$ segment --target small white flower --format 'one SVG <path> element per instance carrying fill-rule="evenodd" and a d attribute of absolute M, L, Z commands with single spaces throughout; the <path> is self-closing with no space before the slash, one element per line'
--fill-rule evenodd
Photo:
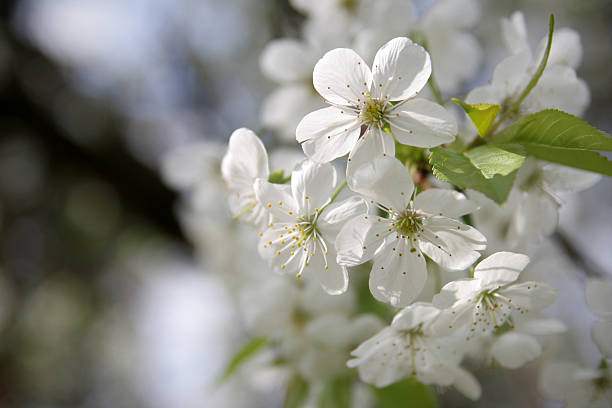
<path fill-rule="evenodd" d="M 558 361 L 547 364 L 541 371 L 539 386 L 543 393 L 552 398 L 565 400 L 567 404 L 566 408 L 609 408 L 612 404 L 612 365 L 609 365 L 604 359 L 597 369 L 584 368 L 573 363 Z"/>
<path fill-rule="evenodd" d="M 273 184 L 261 179 L 257 181 L 255 187 L 258 199 L 270 211 L 272 218 L 268 229 L 260 234 L 259 253 L 268 260 L 276 271 L 296 274 L 299 278 L 305 269 L 313 272 L 325 290 L 331 294 L 339 294 L 346 291 L 348 284 L 348 276 L 346 268 L 337 264 L 335 250 L 332 244 L 336 235 L 344 221 L 366 210 L 366 203 L 360 197 L 352 197 L 338 203 L 331 203 L 330 199 L 337 185 L 337 172 L 331 164 L 321 164 L 306 160 L 291 174 L 291 186 Z"/>
<path fill-rule="evenodd" d="M 404 144 L 421 147 L 431 147 L 450 142 L 454 140 L 457 129 L 454 119 L 442 106 L 424 99 L 414 98 L 426 84 L 431 73 L 431 62 L 428 52 L 407 38 L 400 37 L 392 40 L 379 49 L 375 57 L 372 71 L 358 54 L 350 49 L 338 48 L 326 53 L 316 65 L 313 74 L 313 86 L 331 107 L 325 108 L 312 112 L 302 119 L 296 130 L 296 140 L 301 143 L 306 155 L 318 162 L 327 162 L 350 153 L 347 171 L 349 187 L 353 188 L 354 181 L 349 177 L 353 170 L 379 156 L 395 156 L 394 138 Z"/>
<path fill-rule="evenodd" d="M 592 278 L 587 281 L 586 288 L 586 295 L 587 303 L 590 309 L 604 320 L 597 322 L 593 328 L 591 333 L 594 341 L 603 355 L 612 360 L 612 281 L 601 278 Z"/>
<path fill-rule="evenodd" d="M 536 282 L 516 282 L 521 272 L 529 262 L 529 256 L 508 252 L 498 252 L 486 258 L 475 267 L 474 278 L 469 278 L 453 281 L 444 286 L 439 294 L 434 297 L 433 302 L 437 307 L 444 309 L 435 323 L 435 329 L 440 333 L 444 334 L 467 326 L 469 330 L 466 336 L 467 341 L 476 337 L 489 334 L 503 326 L 507 321 L 512 326 L 512 314 L 523 315 L 528 312 L 541 310 L 552 304 L 556 298 L 557 294 L 555 290 L 547 284 Z"/>
<path fill-rule="evenodd" d="M 581 48 L 579 37 L 573 30 L 563 29 L 555 31 L 547 66 L 538 83 L 521 105 L 521 113 L 531 113 L 548 108 L 556 108 L 577 115 L 581 115 L 589 104 L 590 96 L 588 87 L 584 81 L 576 76 L 575 69 L 580 62 Z M 542 58 L 547 42 L 546 38 L 542 40 L 537 53 L 533 55 L 527 41 L 527 34 L 524 19 L 522 13 L 518 12 L 513 14 L 511 20 L 502 20 L 502 27 L 506 44 L 513 54 L 500 62 L 495 68 L 492 80 L 490 84 L 473 89 L 466 98 L 467 103 L 479 103 L 483 102 L 509 105 L 519 96 L 533 76 Z"/>
<path fill-rule="evenodd" d="M 441 337 L 431 333 L 430 326 L 440 311 L 428 303 L 415 303 L 400 311 L 394 318 L 391 324 L 373 337 L 367 340 L 351 353 L 355 358 L 347 362 L 348 367 L 357 367 L 361 380 L 381 388 L 407 377 L 413 377 L 425 384 L 436 384 L 446 386 L 453 384 L 468 397 L 476 400 L 480 395 L 480 386 L 474 377 L 458 365 L 464 354 L 456 346 L 456 340 L 451 337 Z"/>
<path fill-rule="evenodd" d="M 353 266 L 375 259 L 370 276 L 370 289 L 374 297 L 380 301 L 391 303 L 395 307 L 406 306 L 419 294 L 426 282 L 427 274 L 425 255 L 445 269 L 462 270 L 470 266 L 480 255 L 478 251 L 486 248 L 486 238 L 475 229 L 454 219 L 474 211 L 477 207 L 463 195 L 455 191 L 443 189 L 432 189 L 422 192 L 412 200 L 414 186 L 408 170 L 396 158 L 380 158 L 362 167 L 355 173 L 356 191 L 376 201 L 383 210 L 389 214 L 389 218 L 373 215 L 360 215 L 346 223 L 338 235 L 336 242 L 339 264 Z"/>
<path fill-rule="evenodd" d="M 227 152 L 223 159 L 221 167 L 223 178 L 231 192 L 229 199 L 230 210 L 234 216 L 238 216 L 247 223 L 258 226 L 267 222 L 267 211 L 258 201 L 255 195 L 254 186 L 255 181 L 260 179 L 267 180 L 269 175 L 268 156 L 264 145 L 254 132 L 245 128 L 241 128 L 234 131 L 230 138 Z"/>

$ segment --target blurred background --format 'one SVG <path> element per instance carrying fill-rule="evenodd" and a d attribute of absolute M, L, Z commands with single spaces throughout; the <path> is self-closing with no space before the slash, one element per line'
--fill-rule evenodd
<path fill-rule="evenodd" d="M 244 333 L 233 315 L 230 297 L 216 275 L 202 268 L 176 214 L 180 196 L 166 185 L 160 171 L 166 153 L 200 142 L 225 142 L 236 127 L 264 130 L 258 119 L 262 100 L 275 86 L 259 72 L 259 55 L 269 39 L 297 35 L 304 17 L 283 0 L 2 0 L 0 10 L 0 407 L 214 407 L 256 406 L 246 386 L 212 392 L 211 386 Z M 459 92 L 487 82 L 496 63 L 505 55 L 499 29 L 499 19 L 519 9 L 525 13 L 531 40 L 537 41 L 546 33 L 548 13 L 555 12 L 558 27 L 572 27 L 581 34 L 584 53 L 578 74 L 590 85 L 592 102 L 584 118 L 602 130 L 612 132 L 612 1 L 604 0 L 482 1 L 482 17 L 474 32 L 482 46 L 486 58 L 478 77 Z M 576 253 L 568 254 L 571 267 L 612 275 L 611 230 L 612 182 L 605 178 L 592 189 L 569 199 L 562 215 L 562 227 Z M 588 327 L 580 318 L 585 309 L 579 279 L 569 285 L 568 299 L 582 303 L 572 308 L 576 326 Z M 261 131 L 264 143 L 281 143 L 272 132 Z M 262 406 L 274 406 L 274 396 L 260 396 Z M 226 198 L 211 191 L 209 199 L 223 203 Z M 596 354 L 594 347 L 585 346 L 585 358 Z M 431 1 L 420 1 L 417 8 L 424 11 Z"/>

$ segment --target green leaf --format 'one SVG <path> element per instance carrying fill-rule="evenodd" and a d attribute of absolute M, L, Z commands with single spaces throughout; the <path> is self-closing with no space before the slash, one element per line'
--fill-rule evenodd
<path fill-rule="evenodd" d="M 253 338 L 248 342 L 240 349 L 236 352 L 230 361 L 223 373 L 218 382 L 219 384 L 223 382 L 229 378 L 238 368 L 250 358 L 254 356 L 263 347 L 269 343 L 266 338 L 257 337 Z"/>
<path fill-rule="evenodd" d="M 478 131 L 481 137 L 485 136 L 497 117 L 501 109 L 501 105 L 484 103 L 473 104 L 469 104 L 452 97 L 452 101 L 461 106 L 466 113 L 468 115 Z"/>
<path fill-rule="evenodd" d="M 470 188 L 481 192 L 496 202 L 501 205 L 506 201 L 515 179 L 516 174 L 516 170 L 504 176 L 500 175 L 496 175 L 490 178 L 485 178 L 481 171 L 475 167 L 468 157 L 461 153 L 448 149 L 438 147 L 431 150 L 430 161 L 434 175 L 442 181 L 446 181 L 462 189 Z"/>
<path fill-rule="evenodd" d="M 284 408 L 299 408 L 303 406 L 306 400 L 308 395 L 309 385 L 302 377 L 298 375 L 294 375 L 290 381 L 288 385 L 285 397 L 285 401 Z"/>
<path fill-rule="evenodd" d="M 549 109 L 526 116 L 499 134 L 495 139 L 492 146 L 521 155 L 528 155 L 551 162 L 606 175 L 612 177 L 612 162 L 603 156 L 593 151 L 612 151 L 612 137 L 597 129 L 581 119 L 565 112 Z"/>
<path fill-rule="evenodd" d="M 269 183 L 280 184 L 284 184 L 291 180 L 291 175 L 287 176 L 289 177 L 284 177 L 284 171 L 285 170 L 281 169 L 271 173 L 268 178 Z"/>
<path fill-rule="evenodd" d="M 340 377 L 327 382 L 323 388 L 319 400 L 318 408 L 350 408 L 352 405 L 352 388 L 353 382 L 350 377 Z"/>
<path fill-rule="evenodd" d="M 524 117 L 511 126 L 499 133 L 494 140 L 494 144 L 519 143 L 523 145 L 531 144 L 578 149 L 612 151 L 612 137 L 594 127 L 578 117 L 562 111 L 553 109 L 546 109 Z"/>
<path fill-rule="evenodd" d="M 489 145 L 482 145 L 464 153 L 476 168 L 479 169 L 486 179 L 490 179 L 498 174 L 505 176 L 520 168 L 526 156 L 505 150 L 497 146 Z"/>
<path fill-rule="evenodd" d="M 418 408 L 434 408 L 438 407 L 437 397 L 431 388 L 413 379 L 407 379 L 383 388 L 373 388 L 374 394 L 380 408 L 407 408 L 411 407 Z"/>

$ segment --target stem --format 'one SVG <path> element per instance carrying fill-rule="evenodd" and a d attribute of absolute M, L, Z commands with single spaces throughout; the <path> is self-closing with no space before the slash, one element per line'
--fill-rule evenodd
<path fill-rule="evenodd" d="M 337 197 L 342 190 L 346 187 L 347 183 L 347 182 L 345 179 L 336 189 L 332 195 L 328 204 L 327 205 L 331 204 Z"/>
<path fill-rule="evenodd" d="M 442 96 L 433 74 L 433 69 L 432 72 L 429 78 L 428 83 L 435 99 L 438 104 L 443 105 L 444 105 L 445 102 Z"/>

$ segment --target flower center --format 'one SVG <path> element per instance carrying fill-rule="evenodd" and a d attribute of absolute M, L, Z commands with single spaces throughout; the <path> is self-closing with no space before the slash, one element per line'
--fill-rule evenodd
<path fill-rule="evenodd" d="M 395 226 L 396 231 L 403 235 L 408 236 L 421 232 L 423 228 L 423 222 L 425 218 L 424 216 L 413 210 L 405 210 L 400 212 L 397 216 Z"/>
<path fill-rule="evenodd" d="M 360 115 L 361 119 L 365 124 L 370 125 L 379 126 L 380 128 L 384 128 L 386 124 L 385 119 L 385 102 L 369 97 L 368 101 L 364 101 L 364 105 L 361 110 Z"/>
<path fill-rule="evenodd" d="M 296 237 L 298 246 L 303 245 L 312 239 L 316 239 L 319 234 L 316 228 L 316 216 L 304 216 L 297 219 L 296 227 L 300 237 Z"/>

